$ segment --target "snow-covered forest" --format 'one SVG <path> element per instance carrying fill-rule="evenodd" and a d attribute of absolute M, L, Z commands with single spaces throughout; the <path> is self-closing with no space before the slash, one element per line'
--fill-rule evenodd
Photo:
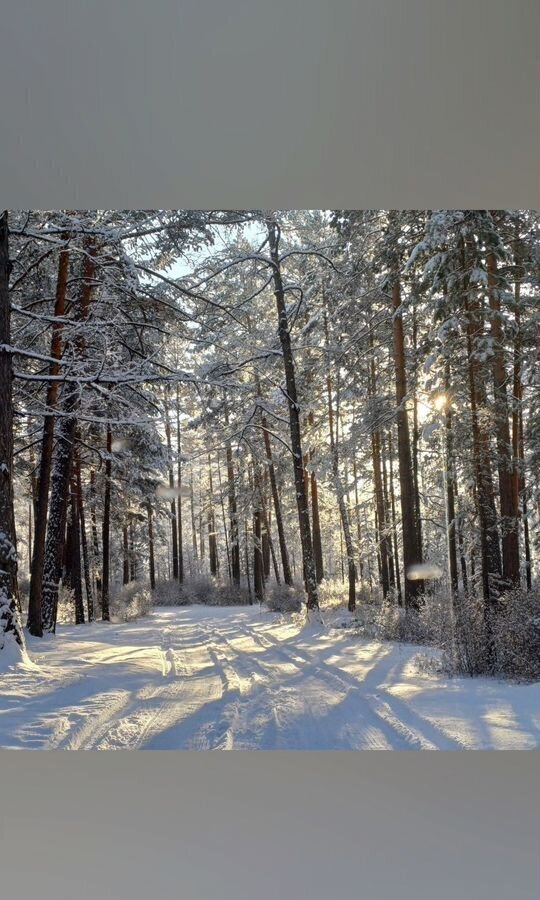
<path fill-rule="evenodd" d="M 85 637 L 105 622 L 121 636 L 158 607 L 226 606 L 245 626 L 249 605 L 282 629 L 304 626 L 346 640 L 349 654 L 373 640 L 383 646 L 423 645 L 427 677 L 476 676 L 540 682 L 540 477 L 540 212 L 527 210 L 24 210 L 3 212 L 0 224 L 0 666 L 41 664 L 64 633 L 82 655 Z M 167 671 L 179 672 L 172 641 L 162 647 Z M 303 656 L 321 655 L 312 631 Z M 177 646 L 190 647 L 179 615 Z M 502 685 L 537 696 L 537 685 Z"/>

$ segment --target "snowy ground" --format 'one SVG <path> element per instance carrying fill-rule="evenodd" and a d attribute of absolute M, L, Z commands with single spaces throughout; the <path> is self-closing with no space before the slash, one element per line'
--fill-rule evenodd
<path fill-rule="evenodd" d="M 60 626 L 57 637 L 31 641 L 32 664 L 9 669 L 0 676 L 0 746 L 6 748 L 57 749 L 284 749 L 307 750 L 394 749 L 531 749 L 540 746 L 540 685 L 516 685 L 485 679 L 450 679 L 419 674 L 414 661 L 419 648 L 365 641 L 339 630 L 294 623 L 256 608 L 191 607 L 155 609 L 151 616 L 126 625 Z"/>

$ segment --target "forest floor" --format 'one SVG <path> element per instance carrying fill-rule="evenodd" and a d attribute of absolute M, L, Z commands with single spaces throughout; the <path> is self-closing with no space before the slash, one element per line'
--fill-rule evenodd
<path fill-rule="evenodd" d="M 337 628 L 305 624 L 297 617 L 290 619 L 253 607 L 190 607 L 154 609 L 151 615 L 130 624 L 61 625 L 55 638 L 29 639 L 30 661 L 7 669 L 0 676 L 0 746 L 6 748 L 46 749 L 247 749 L 341 750 L 374 749 L 532 749 L 540 746 L 540 684 L 514 684 L 488 679 L 449 678 L 420 672 L 417 662 L 424 648 L 365 640 Z"/>

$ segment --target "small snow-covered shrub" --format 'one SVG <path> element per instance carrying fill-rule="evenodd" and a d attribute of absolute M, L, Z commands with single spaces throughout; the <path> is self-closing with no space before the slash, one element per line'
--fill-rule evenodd
<path fill-rule="evenodd" d="M 57 620 L 57 624 L 75 624 L 75 606 L 74 591 L 61 583 L 60 582 L 58 597 Z"/>
<path fill-rule="evenodd" d="M 209 605 L 214 606 L 226 606 L 243 605 L 249 603 L 249 594 L 246 587 L 233 587 L 230 583 L 224 583 L 208 575 L 200 575 L 186 580 L 180 584 L 178 581 L 165 581 L 157 583 L 154 595 L 154 605 L 161 606 Z"/>
<path fill-rule="evenodd" d="M 449 620 L 449 625 L 439 633 L 436 643 L 443 649 L 442 664 L 447 674 L 468 675 L 487 675 L 525 680 L 540 680 L 540 592 L 517 589 L 502 594 L 498 600 L 493 620 L 492 651 L 490 655 L 488 637 L 486 633 L 483 597 L 475 594 L 460 594 L 457 599 L 455 613 Z"/>
<path fill-rule="evenodd" d="M 360 596 L 357 600 L 357 608 L 350 621 L 349 626 L 368 638 L 419 644 L 432 644 L 441 646 L 448 640 L 451 632 L 451 612 L 446 598 L 427 593 L 419 610 L 407 610 L 398 604 L 396 596 L 390 595 L 384 600 L 372 595 L 365 599 Z"/>
<path fill-rule="evenodd" d="M 319 584 L 319 601 L 321 609 L 332 609 L 344 606 L 347 606 L 348 598 L 348 585 L 340 579 L 325 579 Z"/>
<path fill-rule="evenodd" d="M 319 602 L 322 610 L 336 609 L 348 606 L 349 592 L 348 582 L 344 581 L 340 578 L 334 578 L 330 579 L 324 578 L 319 587 Z M 356 601 L 357 607 L 368 605 L 377 605 L 381 603 L 382 599 L 382 595 L 377 587 L 372 592 L 367 587 L 358 581 L 356 585 Z"/>
<path fill-rule="evenodd" d="M 185 595 L 182 585 L 176 580 L 163 580 L 156 583 L 153 595 L 153 602 L 155 606 L 180 606 L 189 605 L 190 601 Z"/>
<path fill-rule="evenodd" d="M 112 622 L 125 622 L 134 620 L 149 613 L 152 606 L 152 596 L 149 585 L 143 582 L 133 581 L 117 590 L 112 593 L 109 603 L 110 617 Z"/>
<path fill-rule="evenodd" d="M 268 589 L 265 599 L 265 603 L 269 611 L 287 613 L 296 613 L 301 611 L 304 601 L 304 597 L 303 593 L 300 589 L 286 585 L 274 585 Z"/>
<path fill-rule="evenodd" d="M 213 605 L 227 606 L 246 605 L 254 602 L 253 597 L 250 597 L 247 587 L 239 586 L 241 587 L 234 586 L 229 583 L 216 583 L 214 593 L 210 595 L 212 599 L 208 601 Z"/>
<path fill-rule="evenodd" d="M 499 601 L 494 630 L 495 657 L 498 674 L 526 680 L 540 680 L 540 590 L 534 590 L 529 592 L 518 589 L 506 593 Z"/>

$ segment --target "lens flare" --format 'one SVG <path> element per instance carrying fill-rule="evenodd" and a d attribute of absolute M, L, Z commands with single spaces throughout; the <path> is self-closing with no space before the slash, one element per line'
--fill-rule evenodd
<path fill-rule="evenodd" d="M 438 566 L 433 563 L 423 563 L 410 566 L 406 573 L 407 579 L 412 581 L 423 580 L 432 580 L 442 578 L 443 573 L 439 566 Z"/>

